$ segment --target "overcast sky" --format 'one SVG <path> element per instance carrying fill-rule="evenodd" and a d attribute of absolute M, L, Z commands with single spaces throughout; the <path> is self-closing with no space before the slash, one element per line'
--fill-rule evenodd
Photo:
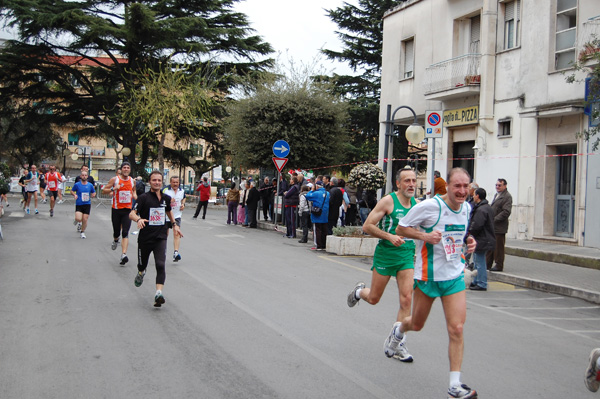
<path fill-rule="evenodd" d="M 325 9 L 334 9 L 343 5 L 344 0 L 304 0 L 300 1 L 280 0 L 245 0 L 237 3 L 235 9 L 246 14 L 250 21 L 251 25 L 262 38 L 274 47 L 275 51 L 281 53 L 281 59 L 284 61 L 290 57 L 297 63 L 301 62 L 306 65 L 312 64 L 314 59 L 320 54 L 319 49 L 323 48 L 335 50 L 341 50 L 341 43 L 334 32 L 338 26 L 327 17 Z M 320 62 L 324 67 L 326 72 L 334 71 L 339 74 L 353 74 L 347 64 L 335 63 L 320 55 Z M 8 38 L 8 34 L 0 30 L 0 38 Z M 351 4 L 357 4 L 357 0 L 345 0 Z"/>
<path fill-rule="evenodd" d="M 279 1 L 269 0 L 246 0 L 239 2 L 235 9 L 248 15 L 251 25 L 263 39 L 271 44 L 277 52 L 287 53 L 297 62 L 311 64 L 314 58 L 320 54 L 319 49 L 323 48 L 335 50 L 341 50 L 341 43 L 334 31 L 339 27 L 326 15 L 325 9 L 333 9 L 343 6 L 344 0 L 307 0 L 297 1 L 283 0 Z M 339 74 L 352 74 L 350 68 L 345 64 L 334 63 L 322 57 L 322 63 L 327 70 L 334 70 Z M 345 0 L 351 4 L 357 4 L 357 0 Z"/>

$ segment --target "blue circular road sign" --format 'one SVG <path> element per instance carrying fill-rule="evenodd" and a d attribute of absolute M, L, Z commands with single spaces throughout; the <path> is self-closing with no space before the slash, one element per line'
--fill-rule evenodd
<path fill-rule="evenodd" d="M 274 144 L 272 148 L 273 149 L 273 153 L 276 157 L 283 158 L 287 157 L 290 151 L 290 147 L 288 143 L 283 140 L 279 140 L 274 143 Z"/>

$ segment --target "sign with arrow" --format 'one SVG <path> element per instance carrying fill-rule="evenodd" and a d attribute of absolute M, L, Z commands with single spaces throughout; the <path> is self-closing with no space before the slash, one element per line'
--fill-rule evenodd
<path fill-rule="evenodd" d="M 288 143 L 283 140 L 279 140 L 274 143 L 274 144 L 272 148 L 273 149 L 273 153 L 276 157 L 281 158 L 286 158 L 290 151 L 290 147 Z"/>
<path fill-rule="evenodd" d="M 281 173 L 282 170 L 286 163 L 287 163 L 288 159 L 286 158 L 273 157 L 272 159 L 279 173 Z"/>

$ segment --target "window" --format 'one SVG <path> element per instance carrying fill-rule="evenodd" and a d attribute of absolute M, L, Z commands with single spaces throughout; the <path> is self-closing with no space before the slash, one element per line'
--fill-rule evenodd
<path fill-rule="evenodd" d="M 79 145 L 79 138 L 77 134 L 68 133 L 68 144 L 71 145 Z"/>
<path fill-rule="evenodd" d="M 575 60 L 575 52 L 577 17 L 577 0 L 557 0 L 556 32 L 555 43 L 555 69 L 559 70 L 569 68 Z"/>
<path fill-rule="evenodd" d="M 480 41 L 481 21 L 480 14 L 470 18 L 470 35 L 469 54 L 479 54 Z"/>
<path fill-rule="evenodd" d="M 510 49 L 519 46 L 520 28 L 520 0 L 514 0 L 516 1 L 509 2 L 505 4 L 504 33 L 504 49 Z"/>
<path fill-rule="evenodd" d="M 413 77 L 414 71 L 414 38 L 402 41 L 401 48 L 401 79 L 408 79 Z"/>
<path fill-rule="evenodd" d="M 203 146 L 199 144 L 190 144 L 189 150 L 190 149 L 194 155 L 192 156 L 201 157 L 203 156 Z"/>
<path fill-rule="evenodd" d="M 498 137 L 504 137 L 511 136 L 511 118 L 506 118 L 508 119 L 503 119 L 498 121 Z"/>

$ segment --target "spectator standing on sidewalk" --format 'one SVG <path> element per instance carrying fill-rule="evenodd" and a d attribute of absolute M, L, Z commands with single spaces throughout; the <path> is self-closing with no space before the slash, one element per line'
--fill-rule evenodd
<path fill-rule="evenodd" d="M 286 221 L 286 238 L 296 238 L 296 210 L 300 200 L 299 195 L 299 186 L 298 181 L 296 176 L 292 176 L 291 183 L 288 189 L 284 194 L 285 217 Z"/>
<path fill-rule="evenodd" d="M 486 252 L 493 249 L 496 244 L 496 240 L 494 230 L 493 211 L 486 198 L 486 191 L 482 188 L 477 188 L 473 196 L 473 200 L 474 206 L 471 213 L 471 218 L 469 226 L 469 233 L 475 238 L 477 245 L 473 255 L 475 267 L 477 274 L 473 280 L 469 287 L 470 290 L 487 291 L 487 281 Z"/>
<path fill-rule="evenodd" d="M 348 226 L 356 226 L 356 218 L 358 210 L 357 205 L 357 188 L 349 184 L 346 184 L 345 189 L 349 199 L 348 207 L 346 213 L 345 224 Z"/>
<path fill-rule="evenodd" d="M 269 177 L 265 177 L 259 189 L 262 206 L 263 217 L 265 221 L 268 219 L 270 207 L 271 207 L 271 192 L 273 187 L 270 181 Z"/>
<path fill-rule="evenodd" d="M 504 178 L 499 178 L 495 186 L 497 191 L 491 204 L 491 206 L 494 211 L 494 226 L 496 238 L 496 242 L 495 249 L 487 253 L 486 258 L 488 269 L 495 272 L 502 272 L 504 267 L 505 253 L 505 246 L 506 234 L 508 230 L 509 219 L 512 209 L 512 197 L 507 188 L 507 182 Z M 491 265 L 495 262 L 494 266 Z"/>
<path fill-rule="evenodd" d="M 233 222 L 234 225 L 237 225 L 237 207 L 239 203 L 240 197 L 240 192 L 236 187 L 236 183 L 231 183 L 231 187 L 226 196 L 227 210 L 228 208 L 227 215 L 227 224 L 229 225 Z"/>
<path fill-rule="evenodd" d="M 337 223 L 340 213 L 340 208 L 344 202 L 343 198 L 343 194 L 342 190 L 338 186 L 338 180 L 336 177 L 332 177 L 330 181 L 330 187 L 329 191 L 330 197 L 328 219 L 328 235 L 333 235 L 333 227 L 337 227 Z"/>
<path fill-rule="evenodd" d="M 199 192 L 199 201 L 194 214 L 193 219 L 197 219 L 198 215 L 203 207 L 202 219 L 205 219 L 207 208 L 208 203 L 210 196 L 210 185 L 208 181 L 207 177 L 203 177 L 201 182 L 198 185 L 196 192 Z"/>
<path fill-rule="evenodd" d="M 329 204 L 330 202 L 329 197 L 330 195 L 323 186 L 323 181 L 317 180 L 313 190 L 306 195 L 306 199 L 312 202 L 311 218 L 314 228 L 315 247 L 312 247 L 311 250 L 324 251 L 326 248 L 326 243 L 328 226 Z M 314 208 L 320 208 L 321 212 L 319 215 L 315 215 Z"/>
<path fill-rule="evenodd" d="M 253 228 L 257 228 L 257 217 L 258 203 L 260 199 L 260 195 L 256 187 L 256 183 L 253 181 L 249 183 L 250 187 L 249 191 L 247 195 L 246 204 L 246 210 L 248 218 L 248 227 Z"/>
<path fill-rule="evenodd" d="M 308 201 L 306 198 L 306 194 L 310 191 L 312 187 L 312 183 L 309 183 L 301 187 L 299 206 L 298 211 L 299 209 L 300 222 L 303 234 L 301 239 L 297 242 L 302 243 L 307 243 L 308 238 L 308 234 L 311 222 L 310 219 L 310 206 Z"/>

